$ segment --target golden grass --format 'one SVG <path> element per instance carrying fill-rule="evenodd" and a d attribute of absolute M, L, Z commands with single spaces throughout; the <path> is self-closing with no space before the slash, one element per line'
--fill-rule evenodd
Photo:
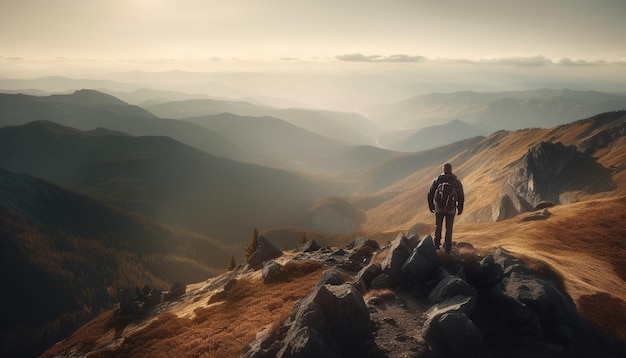
<path fill-rule="evenodd" d="M 258 276 L 241 278 L 220 303 L 196 307 L 192 315 L 179 317 L 174 312 L 163 312 L 142 328 L 125 335 L 123 342 L 112 344 L 114 336 L 119 336 L 125 328 L 129 329 L 132 324 L 128 325 L 117 323 L 113 311 L 107 312 L 80 329 L 68 339 L 49 350 L 43 357 L 50 357 L 69 350 L 79 352 L 90 349 L 96 345 L 96 341 L 100 341 L 99 348 L 90 357 L 100 357 L 238 357 L 262 328 L 273 330 L 287 317 L 296 303 L 313 289 L 324 267 L 319 263 L 304 262 L 288 264 L 284 268 L 283 279 L 279 282 L 265 285 Z"/>
<path fill-rule="evenodd" d="M 396 295 L 394 291 L 390 289 L 372 289 L 367 292 L 364 296 L 364 300 L 366 301 L 370 298 L 373 297 L 377 297 L 383 300 L 384 301 L 390 301 L 395 299 Z"/>
<path fill-rule="evenodd" d="M 626 335 L 621 327 L 614 324 L 626 321 L 626 310 L 621 309 L 626 301 L 626 223 L 626 196 L 612 199 L 603 199 L 553 207 L 549 209 L 553 215 L 545 221 L 522 222 L 519 217 L 496 223 L 474 224 L 465 224 L 456 226 L 454 240 L 470 242 L 481 251 L 489 251 L 501 246 L 522 258 L 533 268 L 557 283 L 561 282 L 569 294 L 576 302 L 584 317 L 599 327 L 610 327 L 613 332 L 621 332 L 619 338 L 626 342 Z M 611 303 L 611 308 L 604 307 L 606 303 Z M 613 311 L 608 315 L 607 310 Z"/>

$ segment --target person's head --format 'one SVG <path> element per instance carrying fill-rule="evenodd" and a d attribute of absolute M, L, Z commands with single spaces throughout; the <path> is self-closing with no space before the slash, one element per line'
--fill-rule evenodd
<path fill-rule="evenodd" d="M 443 166 L 443 173 L 451 173 L 452 171 L 452 167 L 450 163 L 445 163 Z"/>

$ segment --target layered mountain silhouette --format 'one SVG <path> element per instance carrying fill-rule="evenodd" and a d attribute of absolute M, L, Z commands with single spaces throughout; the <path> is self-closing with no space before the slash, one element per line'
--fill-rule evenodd
<path fill-rule="evenodd" d="M 137 106 L 129 105 L 112 96 L 93 90 L 81 90 L 69 95 L 54 95 L 42 97 L 29 96 L 25 95 L 0 94 L 0 126 L 25 124 L 37 120 L 45 120 L 82 130 L 90 130 L 98 128 L 105 128 L 122 132 L 133 135 L 140 135 L 167 136 L 215 155 L 230 157 L 236 159 L 240 157 L 236 144 L 206 129 L 190 123 L 158 118 L 147 111 Z"/>
<path fill-rule="evenodd" d="M 291 172 L 232 161 L 228 159 L 211 155 L 165 137 L 134 137 L 105 131 L 85 132 L 45 121 L 38 121 L 22 126 L 0 128 L 0 167 L 35 176 L 89 193 L 111 204 L 131 210 L 161 222 L 199 232 L 235 243 L 245 242 L 254 226 L 267 227 L 304 223 L 309 206 L 319 197 L 340 193 L 339 186 Z"/>
<path fill-rule="evenodd" d="M 412 152 L 429 149 L 436 148 L 472 137 L 489 135 L 491 131 L 479 128 L 457 119 L 444 124 L 422 128 L 410 133 L 408 137 L 398 142 L 391 144 L 389 147 L 394 150 L 406 152 Z"/>
<path fill-rule="evenodd" d="M 147 106 L 149 111 L 162 118 L 173 118 L 182 119 L 210 115 L 221 114 L 226 112 L 242 116 L 262 117 L 266 116 L 278 118 L 297 126 L 331 139 L 354 145 L 375 144 L 375 138 L 378 128 L 366 118 L 355 113 L 348 113 L 294 108 L 282 109 L 264 106 L 260 106 L 241 101 L 230 101 L 206 99 L 194 100 L 176 101 Z"/>
<path fill-rule="evenodd" d="M 451 93 L 435 93 L 419 95 L 399 102 L 371 107 L 366 111 L 372 121 L 404 128 L 420 128 L 433 125 L 440 125 L 455 119 L 459 119 L 470 124 L 480 124 L 490 128 L 510 130 L 533 127 L 548 128 L 609 111 L 626 109 L 626 96 L 622 94 L 613 94 L 589 91 L 579 91 L 564 89 L 538 89 L 533 90 L 510 92 L 485 93 L 468 91 Z"/>

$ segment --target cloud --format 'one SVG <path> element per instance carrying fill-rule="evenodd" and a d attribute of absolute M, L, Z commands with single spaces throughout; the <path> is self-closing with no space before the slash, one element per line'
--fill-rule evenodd
<path fill-rule="evenodd" d="M 367 56 L 360 53 L 353 54 L 349 54 L 339 55 L 335 57 L 340 61 L 355 62 L 423 62 L 427 60 L 427 58 L 422 56 L 416 56 L 401 54 L 397 54 L 388 56 L 376 55 L 371 55 Z"/>
<path fill-rule="evenodd" d="M 555 60 L 555 63 L 559 65 L 566 66 L 599 66 L 611 64 L 607 61 L 603 60 L 588 60 L 580 59 L 560 58 L 562 59 Z"/>
<path fill-rule="evenodd" d="M 532 56 L 524 56 L 502 57 L 485 58 L 473 59 L 461 59 L 451 60 L 454 62 L 466 63 L 471 64 L 480 64 L 499 65 L 512 66 L 533 67 L 544 66 L 553 64 L 552 60 L 544 56 L 540 55 L 534 55 Z"/>

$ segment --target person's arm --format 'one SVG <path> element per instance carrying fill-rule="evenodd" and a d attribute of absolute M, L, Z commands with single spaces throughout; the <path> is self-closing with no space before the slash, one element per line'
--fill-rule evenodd
<path fill-rule="evenodd" d="M 457 205 L 457 215 L 461 215 L 463 211 L 464 207 L 464 195 L 463 186 L 460 180 L 457 180 L 457 192 L 458 196 Z"/>
<path fill-rule="evenodd" d="M 434 198 L 434 194 L 436 189 L 437 183 L 437 179 L 434 179 L 432 183 L 427 196 L 428 204 L 430 212 L 434 212 L 435 210 L 434 201 L 433 203 Z"/>

